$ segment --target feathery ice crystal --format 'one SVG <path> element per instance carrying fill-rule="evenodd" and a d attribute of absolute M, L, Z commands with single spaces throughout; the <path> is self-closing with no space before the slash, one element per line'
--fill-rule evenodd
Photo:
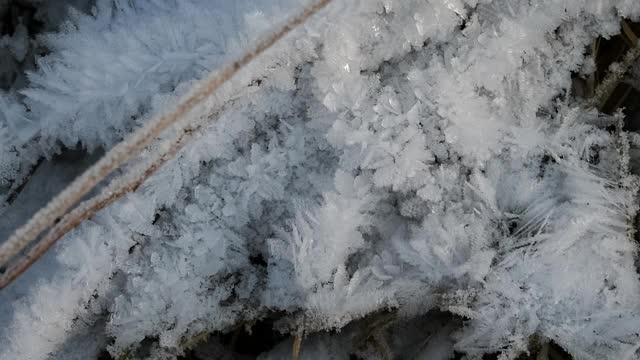
<path fill-rule="evenodd" d="M 356 351 L 356 321 L 392 310 L 396 321 L 406 322 L 388 349 L 403 358 L 450 359 L 456 350 L 472 359 L 494 352 L 509 360 L 528 350 L 535 338 L 553 342 L 578 359 L 636 359 L 640 353 L 640 281 L 636 267 L 637 245 L 632 238 L 638 179 L 628 171 L 634 135 L 596 125 L 607 119 L 570 98 L 571 74 L 587 64 L 586 48 L 595 37 L 616 35 L 620 17 L 639 19 L 640 3 L 635 0 L 339 0 L 243 71 L 193 115 L 194 119 L 212 118 L 196 139 L 139 189 L 77 228 L 16 284 L 1 292 L 0 359 L 90 359 L 105 347 L 113 356 L 134 355 L 144 341 L 149 358 L 173 359 L 204 333 L 227 333 L 277 314 L 276 328 L 286 334 L 307 333 L 301 358 L 346 358 Z M 47 50 L 21 85 L 0 92 L 0 189 L 7 195 L 40 157 L 50 157 L 64 148 L 107 149 L 184 94 L 194 82 L 242 51 L 251 41 L 309 2 L 304 0 L 139 0 L 96 0 L 94 5 L 65 2 L 90 11 L 71 10 L 57 30 L 37 39 Z M 21 29 L 0 39 L 0 49 L 20 60 L 28 48 Z M 8 216 L 30 199 L 26 189 L 15 203 L 6 202 L 0 211 L 10 224 L 0 226 L 2 238 L 25 217 Z M 290 357 L 290 339 L 259 356 L 263 359 Z M 213 346 L 214 357 L 223 357 L 229 349 Z M 41 175 L 54 179 L 55 169 Z M 74 170 L 62 169 L 62 179 Z"/>

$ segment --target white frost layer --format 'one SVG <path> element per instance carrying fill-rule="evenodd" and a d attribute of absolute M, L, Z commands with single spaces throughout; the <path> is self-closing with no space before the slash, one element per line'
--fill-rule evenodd
<path fill-rule="evenodd" d="M 418 316 L 438 307 L 468 318 L 450 346 L 469 355 L 497 352 L 510 359 L 526 349 L 531 335 L 552 340 L 580 359 L 633 358 L 640 342 L 640 285 L 634 264 L 637 248 L 628 235 L 638 181 L 626 173 L 623 136 L 591 126 L 594 115 L 556 99 L 570 87 L 570 76 L 583 62 L 584 48 L 596 36 L 616 33 L 619 16 L 639 17 L 640 4 L 635 1 L 526 0 L 466 1 L 338 1 L 326 14 L 290 37 L 222 91 L 198 114 L 217 113 L 217 121 L 138 191 L 103 212 L 67 236 L 57 250 L 60 270 L 48 281 L 33 285 L 30 295 L 16 306 L 11 324 L 0 342 L 0 359 L 72 358 L 68 344 L 91 328 L 113 338 L 108 350 L 117 355 L 153 337 L 165 353 L 178 352 L 186 340 L 205 331 L 230 330 L 237 322 L 249 322 L 276 310 L 291 312 L 290 326 L 303 323 L 306 331 L 341 328 L 353 320 L 386 308 L 397 308 L 403 316 Z M 87 147 L 107 146 L 181 94 L 193 80 L 243 49 L 248 40 L 302 5 L 294 1 L 251 2 L 151 0 L 129 4 L 100 2 L 95 16 L 79 16 L 66 32 L 50 37 L 53 53 L 44 59 L 25 94 L 43 150 L 56 141 L 83 142 Z"/>

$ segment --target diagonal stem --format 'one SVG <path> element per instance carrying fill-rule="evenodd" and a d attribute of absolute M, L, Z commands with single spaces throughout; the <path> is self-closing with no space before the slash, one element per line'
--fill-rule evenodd
<path fill-rule="evenodd" d="M 80 211 L 95 212 L 118 199 L 128 192 L 134 190 L 136 186 L 130 187 L 133 182 L 126 181 L 122 184 L 110 184 L 112 194 L 107 196 L 104 191 L 99 197 L 105 201 L 93 203 L 93 199 L 84 203 L 85 207 L 79 207 L 73 213 L 73 218 L 66 217 L 66 222 L 59 221 L 71 207 L 77 203 L 112 172 L 126 163 L 140 152 L 166 129 L 177 123 L 247 65 L 300 25 L 329 4 L 333 0 L 318 0 L 305 8 L 302 12 L 289 18 L 285 23 L 238 58 L 224 66 L 220 71 L 213 73 L 205 80 L 198 85 L 172 110 L 151 120 L 113 148 L 44 207 L 39 210 L 26 224 L 16 230 L 0 247 L 0 266 L 4 265 L 32 242 L 37 236 L 54 223 L 59 222 L 49 233 L 44 240 L 56 239 L 49 245 L 45 242 L 34 247 L 38 252 L 28 252 L 36 257 L 23 261 L 19 264 L 31 264 L 49 248 L 57 240 L 81 222 L 73 219 L 85 219 L 91 216 L 80 214 Z M 167 155 L 171 158 L 175 153 Z M 88 203 L 93 204 L 86 208 Z M 144 181 L 145 177 L 139 181 Z"/>
<path fill-rule="evenodd" d="M 628 71 L 640 58 L 640 43 L 635 36 L 636 41 L 633 47 L 630 48 L 624 56 L 621 62 L 616 68 L 609 72 L 603 81 L 596 87 L 593 98 L 589 100 L 588 105 L 601 110 L 609 99 L 619 83 L 621 82 Z M 624 19 L 623 22 L 623 31 L 633 33 Z M 630 35 L 627 36 L 631 39 Z"/>

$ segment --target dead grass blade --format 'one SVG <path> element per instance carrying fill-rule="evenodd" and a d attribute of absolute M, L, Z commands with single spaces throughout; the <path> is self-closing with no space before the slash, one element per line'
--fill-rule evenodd
<path fill-rule="evenodd" d="M 176 151 L 162 154 L 163 161 L 156 158 L 144 169 L 135 173 L 124 175 L 120 180 L 112 182 L 101 194 L 94 198 L 86 201 L 66 216 L 67 211 L 110 174 L 137 155 L 166 129 L 175 124 L 246 66 L 293 30 L 329 4 L 333 0 L 319 0 L 307 6 L 301 13 L 291 17 L 280 27 L 252 47 L 237 59 L 227 64 L 198 85 L 172 110 L 160 116 L 154 118 L 112 149 L 44 207 L 39 210 L 26 224 L 16 230 L 0 247 L 0 266 L 4 265 L 28 246 L 42 232 L 57 222 L 47 235 L 10 269 L 5 274 L 0 282 L 0 288 L 7 285 L 24 271 L 40 257 L 60 238 L 83 221 L 137 187 L 171 157 L 185 144 L 180 141 L 189 137 L 179 137 L 175 145 L 180 145 Z"/>

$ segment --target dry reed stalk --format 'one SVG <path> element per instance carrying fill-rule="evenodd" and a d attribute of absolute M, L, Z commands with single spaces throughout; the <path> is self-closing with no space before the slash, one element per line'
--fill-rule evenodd
<path fill-rule="evenodd" d="M 61 220 L 62 216 L 85 195 L 107 176 L 139 153 L 150 143 L 165 130 L 176 123 L 247 65 L 293 30 L 329 4 L 333 0 L 318 0 L 305 8 L 300 14 L 291 17 L 280 27 L 255 45 L 236 60 L 224 66 L 219 72 L 215 72 L 197 86 L 173 110 L 150 121 L 112 149 L 44 207 L 39 210 L 27 223 L 15 231 L 0 248 L 0 266 L 4 265 L 27 246 L 44 230 L 58 221 L 54 228 L 3 276 L 0 282 L 1 289 L 22 273 L 51 247 L 56 241 L 83 221 L 137 187 L 180 149 L 189 137 L 179 136 L 172 148 L 177 147 L 176 151 L 169 151 L 151 161 L 147 168 L 133 174 L 124 175 L 121 181 L 114 181 L 98 196 L 84 202 Z"/>
<path fill-rule="evenodd" d="M 178 138 L 171 141 L 168 149 L 124 175 L 114 180 L 97 195 L 83 202 L 66 215 L 41 239 L 22 256 L 0 278 L 0 290 L 7 286 L 28 269 L 31 265 L 45 254 L 58 240 L 85 220 L 89 219 L 102 209 L 112 204 L 126 194 L 136 190 L 143 182 L 157 171 L 160 167 L 173 158 L 200 127 L 194 129 L 185 128 Z"/>
<path fill-rule="evenodd" d="M 294 336 L 292 348 L 292 360 L 299 360 L 299 356 L 301 348 L 302 338 L 303 337 L 299 334 L 298 334 Z"/>
<path fill-rule="evenodd" d="M 627 22 L 622 20 L 623 31 L 630 40 L 635 39 L 636 43 L 630 48 L 624 56 L 621 62 L 608 73 L 605 78 L 597 87 L 594 92 L 593 98 L 589 100 L 588 105 L 601 110 L 607 102 L 619 83 L 621 82 L 628 71 L 640 58 L 640 43 L 637 36 L 633 32 Z"/>

